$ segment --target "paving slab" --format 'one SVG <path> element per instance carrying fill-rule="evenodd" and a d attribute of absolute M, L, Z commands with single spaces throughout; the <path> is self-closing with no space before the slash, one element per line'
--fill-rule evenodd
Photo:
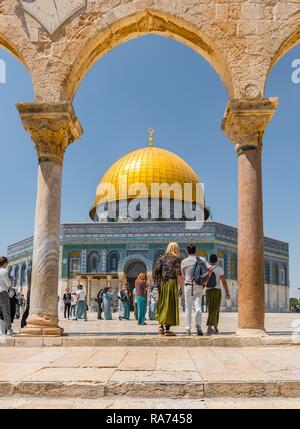
<path fill-rule="evenodd" d="M 120 366 L 128 350 L 125 348 L 118 347 L 114 347 L 112 351 L 110 348 L 102 348 L 94 353 L 90 358 L 84 360 L 83 366 L 90 367 L 101 367 L 116 368 Z"/>
<path fill-rule="evenodd" d="M 12 383 L 17 382 L 29 376 L 39 370 L 43 368 L 43 364 L 38 362 L 32 363 L 25 362 L 19 363 L 20 362 L 3 363 L 3 361 L 0 365 L 0 382 L 10 382 Z"/>
<path fill-rule="evenodd" d="M 115 369 L 109 368 L 43 368 L 26 377 L 22 377 L 24 382 L 67 382 L 78 382 L 105 383 L 112 375 Z"/>
<path fill-rule="evenodd" d="M 122 361 L 119 366 L 119 370 L 126 371 L 154 371 L 156 364 L 157 355 L 157 351 L 147 348 L 139 348 L 138 359 L 137 357 L 136 350 L 128 350 Z"/>
<path fill-rule="evenodd" d="M 196 365 L 188 351 L 182 348 L 173 348 L 169 349 L 163 348 L 158 348 L 157 350 L 156 371 L 174 371 L 178 372 L 185 371 L 191 371 L 195 372 L 198 371 Z"/>

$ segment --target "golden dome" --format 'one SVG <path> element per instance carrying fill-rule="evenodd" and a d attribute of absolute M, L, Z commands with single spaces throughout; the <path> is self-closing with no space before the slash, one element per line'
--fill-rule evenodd
<path fill-rule="evenodd" d="M 182 195 L 175 191 L 170 198 L 183 200 L 184 190 L 183 185 L 187 183 L 192 184 L 193 192 L 192 198 L 195 202 L 195 184 L 199 183 L 199 179 L 194 171 L 185 161 L 175 154 L 167 150 L 157 147 L 152 147 L 150 139 L 150 146 L 132 151 L 119 159 L 109 168 L 100 181 L 97 190 L 95 202 L 90 212 L 91 219 L 94 219 L 95 210 L 98 205 L 107 202 L 120 200 L 124 198 L 120 192 L 120 184 L 124 183 L 124 178 L 126 178 L 127 193 L 125 198 L 152 197 L 152 187 L 153 183 L 161 184 L 166 183 L 170 185 L 180 183 L 182 190 Z M 130 192 L 130 186 L 138 183 L 143 184 L 147 193 L 142 190 Z M 112 185 L 116 189 L 114 193 L 108 192 L 104 184 Z"/>

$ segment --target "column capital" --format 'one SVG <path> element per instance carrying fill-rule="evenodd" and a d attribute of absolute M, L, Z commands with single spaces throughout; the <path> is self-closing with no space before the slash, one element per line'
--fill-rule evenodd
<path fill-rule="evenodd" d="M 222 129 L 229 139 L 235 144 L 238 155 L 248 150 L 262 150 L 262 140 L 266 127 L 271 120 L 276 111 L 278 104 L 278 98 L 264 98 L 257 100 L 232 100 L 228 103 L 222 123 Z"/>
<path fill-rule="evenodd" d="M 39 162 L 44 161 L 51 161 L 62 164 L 65 150 L 72 143 L 76 140 L 80 139 L 83 131 L 71 104 L 67 103 L 18 103 L 17 106 L 24 128 L 30 134 L 36 149 Z"/>

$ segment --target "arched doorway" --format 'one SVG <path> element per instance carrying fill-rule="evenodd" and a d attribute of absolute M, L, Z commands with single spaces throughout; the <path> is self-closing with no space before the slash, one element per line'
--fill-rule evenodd
<path fill-rule="evenodd" d="M 145 263 L 140 260 L 136 259 L 133 260 L 128 262 L 124 269 L 124 271 L 126 275 L 128 287 L 131 293 L 130 296 L 130 301 L 131 309 L 133 309 L 133 295 L 132 293 L 135 286 L 135 281 L 138 275 L 142 272 L 146 274 L 147 270 Z"/>

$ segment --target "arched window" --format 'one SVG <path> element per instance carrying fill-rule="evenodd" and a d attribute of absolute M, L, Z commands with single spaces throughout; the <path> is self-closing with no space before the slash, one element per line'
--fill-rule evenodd
<path fill-rule="evenodd" d="M 271 279 L 271 283 L 275 285 L 279 284 L 278 283 L 279 278 L 279 274 L 278 265 L 276 263 L 272 263 Z"/>
<path fill-rule="evenodd" d="M 280 265 L 279 272 L 279 284 L 282 285 L 286 285 L 286 269 L 284 265 Z"/>
<path fill-rule="evenodd" d="M 100 270 L 100 256 L 98 252 L 97 251 L 93 251 L 89 254 L 88 261 L 88 272 L 94 273 L 98 273 Z"/>
<path fill-rule="evenodd" d="M 116 272 L 118 271 L 119 255 L 117 252 L 112 252 L 108 255 L 107 272 Z"/>
<path fill-rule="evenodd" d="M 81 253 L 78 251 L 74 251 L 70 253 L 70 267 L 69 271 L 72 273 L 79 272 L 81 271 Z"/>
<path fill-rule="evenodd" d="M 22 267 L 21 268 L 21 275 L 20 284 L 23 285 L 26 283 L 26 263 L 23 263 Z"/>

